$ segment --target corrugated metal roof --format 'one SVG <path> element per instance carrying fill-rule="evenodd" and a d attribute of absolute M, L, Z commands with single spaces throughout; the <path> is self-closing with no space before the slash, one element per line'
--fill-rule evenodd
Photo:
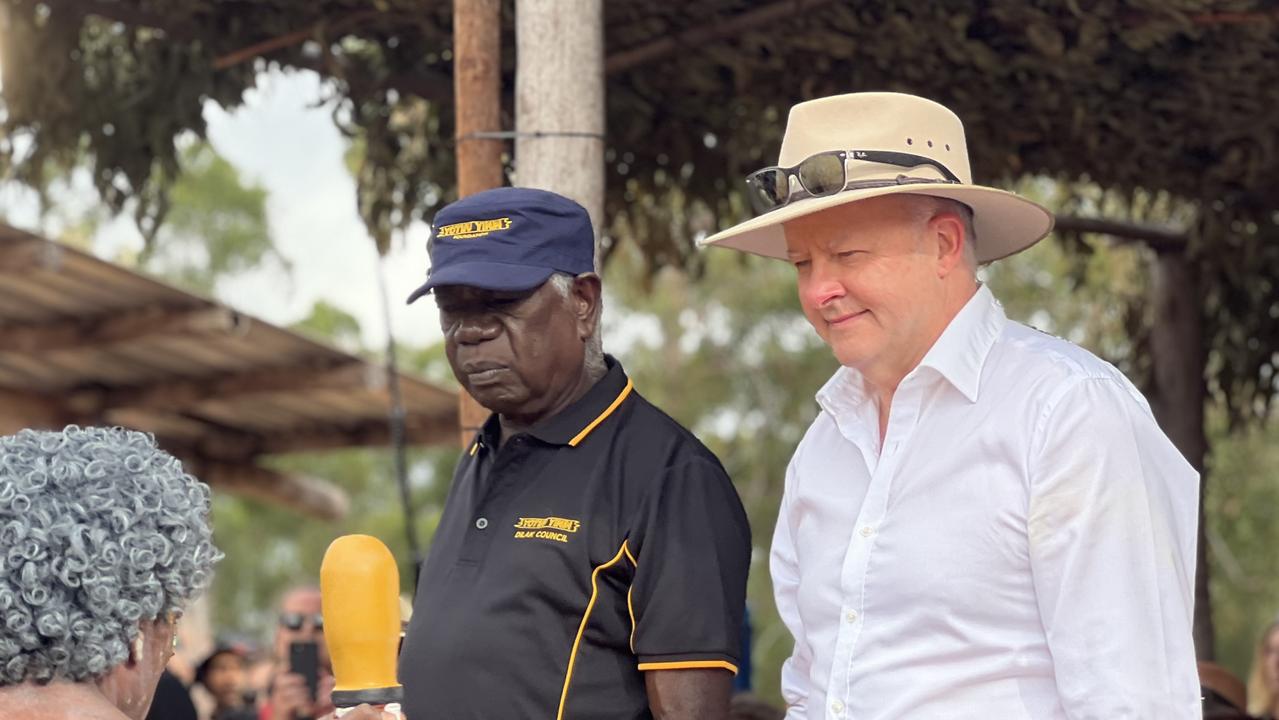
<path fill-rule="evenodd" d="M 222 468 L 248 467 L 263 454 L 386 444 L 389 440 L 387 375 L 381 366 L 66 246 L 4 225 L 0 225 L 0 391 L 9 399 L 29 400 L 46 411 L 39 417 L 15 417 L 16 410 L 8 411 L 8 424 L 55 426 L 62 423 L 119 424 L 154 433 L 163 446 L 192 463 Z M 457 396 L 454 392 L 401 373 L 399 380 L 405 411 L 407 440 L 412 444 L 454 443 L 457 437 Z M 0 407 L 0 426 L 7 413 Z"/>

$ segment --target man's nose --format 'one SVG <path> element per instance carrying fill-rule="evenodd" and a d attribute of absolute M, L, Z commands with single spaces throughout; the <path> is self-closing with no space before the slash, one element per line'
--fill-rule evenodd
<path fill-rule="evenodd" d="M 815 307 L 822 307 L 844 296 L 845 290 L 842 283 L 819 267 L 815 267 L 805 283 L 802 291 L 804 295 L 803 299 L 808 306 Z"/>
<path fill-rule="evenodd" d="M 487 316 L 477 314 L 468 316 L 460 320 L 454 335 L 455 340 L 461 344 L 473 345 L 492 340 L 498 333 L 499 327 L 497 323 Z"/>

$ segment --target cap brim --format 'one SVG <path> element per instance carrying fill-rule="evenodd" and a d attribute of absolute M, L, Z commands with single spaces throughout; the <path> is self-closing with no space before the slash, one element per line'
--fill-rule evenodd
<path fill-rule="evenodd" d="M 752 219 L 700 240 L 699 246 L 720 246 L 778 259 L 786 259 L 786 243 L 782 225 L 786 222 L 823 210 L 849 203 L 886 195 L 907 194 L 926 195 L 951 199 L 966 204 L 973 210 L 977 261 L 986 263 L 1017 253 L 1031 246 L 1047 235 L 1053 227 L 1054 217 L 1050 211 L 1036 203 L 1013 193 L 983 186 L 944 184 L 933 185 L 898 185 L 849 191 L 830 196 L 802 200 Z"/>
<path fill-rule="evenodd" d="M 416 290 L 408 297 L 406 304 L 410 304 L 422 296 L 441 286 L 458 285 L 497 291 L 520 291 L 535 288 L 546 282 L 556 270 L 550 268 L 538 267 L 497 262 L 464 262 L 453 264 L 433 270 L 425 283 Z"/>

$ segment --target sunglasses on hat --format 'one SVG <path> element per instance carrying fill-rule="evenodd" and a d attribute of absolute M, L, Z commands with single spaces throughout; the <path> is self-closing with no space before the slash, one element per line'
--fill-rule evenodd
<path fill-rule="evenodd" d="M 847 190 L 914 184 L 941 183 L 960 184 L 959 178 L 944 165 L 932 159 L 918 155 L 893 151 L 850 150 L 822 152 L 811 156 L 794 166 L 786 168 L 773 166 L 757 170 L 746 177 L 749 198 L 757 214 L 763 214 L 784 206 L 794 200 L 832 195 Z M 943 179 L 911 177 L 899 174 L 897 178 L 849 181 L 847 174 L 848 159 L 907 168 L 931 166 L 942 174 Z M 791 178 L 797 179 L 799 187 L 792 190 Z"/>
<path fill-rule="evenodd" d="M 315 631 L 321 631 L 323 628 L 322 614 L 307 614 L 292 612 L 281 613 L 279 620 L 279 624 L 287 629 L 295 631 L 300 630 L 305 622 L 309 619 L 312 626 Z"/>

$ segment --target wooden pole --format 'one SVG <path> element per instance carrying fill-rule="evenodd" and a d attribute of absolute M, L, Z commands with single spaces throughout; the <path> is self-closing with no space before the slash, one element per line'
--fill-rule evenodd
<path fill-rule="evenodd" d="M 517 185 L 551 190 L 576 200 L 590 212 L 598 241 L 603 229 L 604 179 L 604 60 L 603 9 L 601 0 L 516 0 L 516 40 L 517 62 L 515 108 L 516 112 L 515 177 Z"/>
<path fill-rule="evenodd" d="M 475 137 L 476 133 L 500 132 L 501 84 L 501 23 L 500 0 L 454 0 L 454 80 L 457 178 L 459 198 L 504 185 L 502 161 L 503 142 L 498 139 Z M 464 447 L 468 444 L 490 413 L 463 391 L 459 396 L 460 441 Z"/>
<path fill-rule="evenodd" d="M 1193 262 L 1183 253 L 1160 252 L 1155 263 L 1152 290 L 1154 317 L 1150 340 L 1154 366 L 1154 387 L 1152 408 L 1161 427 L 1175 445 L 1200 474 L 1200 497 L 1195 587 L 1194 634 L 1197 657 L 1202 660 L 1213 660 L 1215 636 L 1212 619 L 1203 506 L 1204 493 L 1206 489 L 1205 462 L 1207 443 L 1204 428 L 1204 408 L 1207 394 L 1205 376 L 1206 356 L 1203 341 L 1203 324 L 1199 275 Z"/>

